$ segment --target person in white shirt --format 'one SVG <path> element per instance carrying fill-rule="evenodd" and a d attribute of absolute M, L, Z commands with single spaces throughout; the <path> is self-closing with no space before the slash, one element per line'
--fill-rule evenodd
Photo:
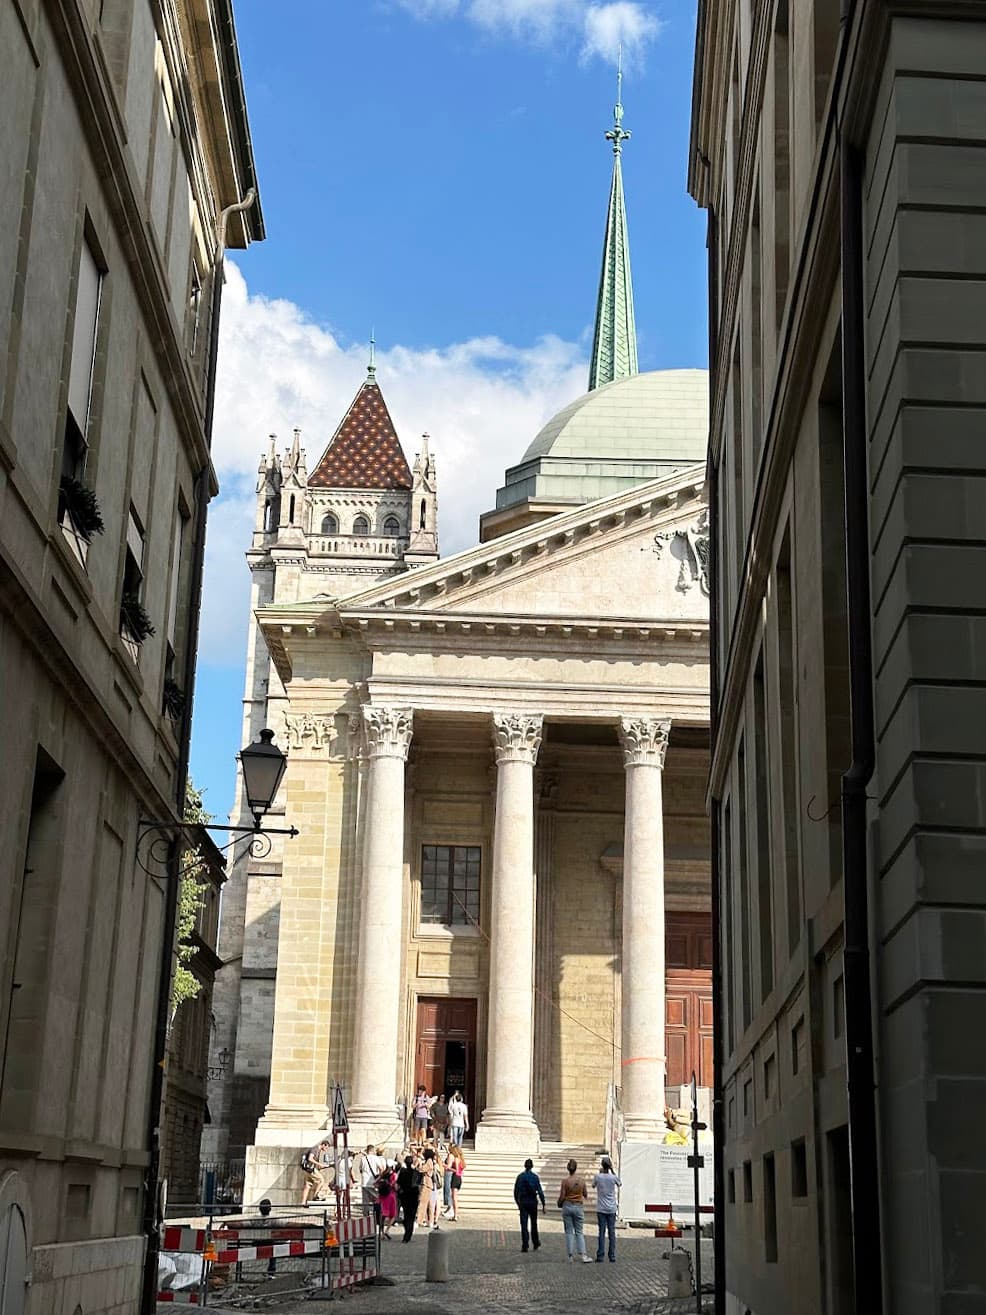
<path fill-rule="evenodd" d="M 448 1104 L 448 1109 L 450 1124 L 450 1136 L 452 1144 L 461 1147 L 465 1133 L 469 1128 L 468 1108 L 463 1100 L 460 1092 L 456 1091 Z"/>
<path fill-rule="evenodd" d="M 608 1233 L 608 1255 L 610 1262 L 616 1262 L 616 1241 L 617 1191 L 621 1184 L 621 1179 L 615 1174 L 610 1157 L 603 1156 L 601 1162 L 601 1171 L 594 1175 L 592 1184 L 596 1194 L 596 1206 L 598 1229 L 598 1242 L 595 1260 L 597 1264 L 603 1262 L 605 1256 L 607 1235 Z"/>

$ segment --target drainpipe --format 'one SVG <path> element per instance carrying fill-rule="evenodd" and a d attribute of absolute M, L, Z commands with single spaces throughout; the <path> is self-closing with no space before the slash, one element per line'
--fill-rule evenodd
<path fill-rule="evenodd" d="M 720 849 L 721 801 L 712 797 L 710 810 L 711 836 L 712 997 L 713 1015 L 713 1082 L 712 1105 L 714 1211 L 713 1243 L 714 1315 L 725 1315 L 725 1174 L 724 1167 L 725 1133 L 722 1073 L 724 1061 L 722 1018 L 722 960 L 720 930 L 721 904 L 719 884 L 721 873 Z M 719 717 L 719 513 L 718 465 L 710 457 L 707 473 L 709 501 L 710 709 L 710 745 L 715 746 Z M 708 248 L 709 284 L 708 295 L 710 391 L 715 377 L 717 356 L 719 300 L 718 295 L 719 262 L 718 257 L 719 225 L 715 208 L 708 207 Z"/>
<path fill-rule="evenodd" d="M 844 125 L 840 133 L 843 429 L 849 672 L 852 762 L 841 781 L 844 889 L 844 985 L 851 1179 L 851 1217 L 855 1311 L 879 1313 L 883 1309 L 881 1240 L 869 899 L 870 868 L 867 838 L 867 789 L 875 769 L 875 745 L 871 627 L 869 508 L 866 423 L 862 203 L 863 160 Z M 847 36 L 855 0 L 842 0 L 843 45 Z"/>
<path fill-rule="evenodd" d="M 143 1229 L 146 1239 L 141 1308 L 143 1315 L 154 1315 L 156 1308 L 158 1258 L 160 1247 L 158 1200 L 160 1177 L 160 1121 L 164 1083 L 180 867 L 182 847 L 177 840 L 171 846 L 165 901 L 155 1020 L 154 1053 L 146 1138 L 149 1160 L 145 1183 Z M 196 476 L 194 550 L 189 611 L 182 670 L 185 679 L 186 697 L 180 739 L 176 777 L 178 817 L 183 816 L 189 762 L 196 653 L 198 642 L 204 562 L 204 550 L 211 464 L 208 460 Z M 210 340 L 205 393 L 204 430 L 207 446 L 211 451 L 218 353 L 218 333 L 223 282 L 223 269 L 227 226 L 230 215 L 250 209 L 257 196 L 252 187 L 242 201 L 228 206 L 220 212 L 214 257 L 210 317 Z"/>

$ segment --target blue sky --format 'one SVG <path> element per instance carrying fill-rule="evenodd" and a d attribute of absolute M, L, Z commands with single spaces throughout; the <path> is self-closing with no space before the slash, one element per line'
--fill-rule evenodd
<path fill-rule="evenodd" d="M 445 555 L 474 543 L 477 514 L 492 504 L 505 467 L 515 462 L 545 419 L 584 390 L 612 156 L 603 135 L 612 118 L 617 43 L 625 44 L 624 122 L 633 132 L 624 160 L 641 370 L 707 364 L 704 220 L 685 190 L 695 0 L 315 0 L 237 0 L 235 12 L 268 238 L 232 260 L 224 303 L 214 452 L 223 492 L 211 508 L 201 650 L 195 703 L 192 772 L 214 814 L 224 814 L 232 800 L 233 758 L 239 744 L 249 579 L 243 557 L 252 524 L 256 460 L 272 431 L 284 447 L 298 424 L 311 462 L 318 458 L 362 378 L 371 326 L 378 342 L 378 377 L 410 457 L 424 428 L 432 434 L 438 462 L 440 531 Z"/>

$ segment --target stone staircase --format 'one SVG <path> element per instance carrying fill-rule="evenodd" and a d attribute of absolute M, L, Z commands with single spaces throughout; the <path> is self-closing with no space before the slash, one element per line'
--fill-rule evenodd
<path fill-rule="evenodd" d="M 467 1166 L 459 1196 L 460 1212 L 479 1211 L 514 1211 L 513 1188 L 517 1176 L 523 1169 L 525 1154 L 483 1152 L 471 1149 L 468 1144 L 463 1148 Z M 606 1153 L 598 1145 L 572 1145 L 560 1143 L 542 1142 L 538 1151 L 528 1155 L 534 1162 L 534 1170 L 541 1179 L 549 1212 L 557 1213 L 556 1205 L 558 1186 L 567 1172 L 567 1161 L 572 1157 L 578 1162 L 579 1170 L 590 1174 L 598 1171 L 600 1154 Z"/>

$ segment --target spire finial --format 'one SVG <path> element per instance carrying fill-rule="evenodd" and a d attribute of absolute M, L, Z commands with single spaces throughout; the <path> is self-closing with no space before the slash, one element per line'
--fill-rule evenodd
<path fill-rule="evenodd" d="M 622 44 L 620 44 L 618 58 L 617 95 L 616 103 L 614 107 L 614 120 L 613 127 L 605 134 L 607 139 L 611 141 L 614 154 L 619 156 L 622 152 L 622 142 L 630 140 L 631 132 L 622 128 L 624 109 L 622 102 L 622 83 L 623 79 L 622 58 Z"/>
<path fill-rule="evenodd" d="M 375 380 L 375 331 L 372 327 L 369 342 L 369 362 L 367 372 L 367 379 L 370 383 Z"/>
<path fill-rule="evenodd" d="M 630 132 L 623 128 L 622 79 L 622 45 L 618 63 L 617 94 L 613 126 L 605 135 L 612 145 L 614 160 L 596 312 L 595 329 L 589 379 L 589 390 L 638 373 L 638 362 L 626 212 L 623 189 L 621 164 L 622 144 L 630 138 Z"/>

